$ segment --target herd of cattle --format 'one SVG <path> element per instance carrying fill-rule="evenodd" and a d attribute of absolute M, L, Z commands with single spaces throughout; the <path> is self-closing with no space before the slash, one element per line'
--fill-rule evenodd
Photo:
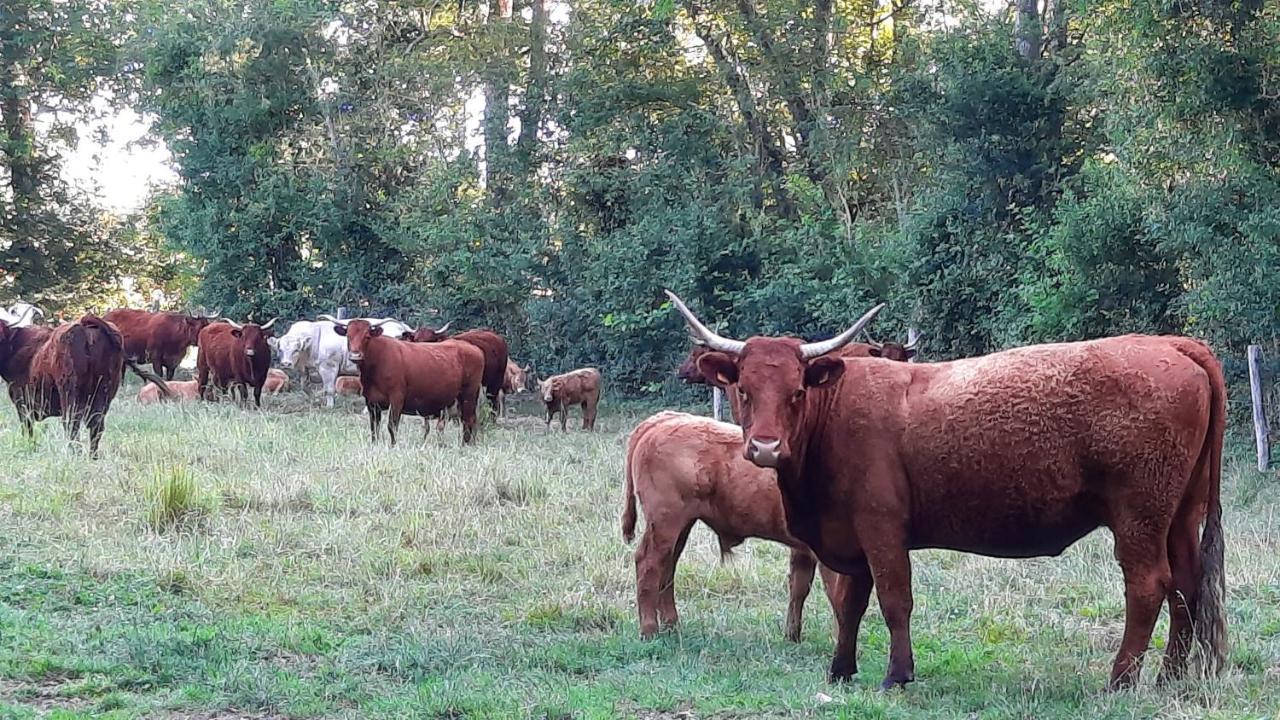
<path fill-rule="evenodd" d="M 884 306 L 875 307 L 839 336 L 813 344 L 789 337 L 725 338 L 711 331 L 673 293 L 668 295 L 691 329 L 696 344 L 677 373 L 688 382 L 713 385 L 726 391 L 737 425 L 665 410 L 641 422 L 630 436 L 626 453 L 622 536 L 632 541 L 641 510 L 647 526 L 634 555 L 640 632 L 647 637 L 678 622 L 674 593 L 675 568 L 694 524 L 701 520 L 717 534 L 723 554 L 751 536 L 783 543 L 791 549 L 786 637 L 800 637 L 802 606 L 819 571 L 836 620 L 836 645 L 829 674 L 836 681 L 857 673 L 857 633 L 874 589 L 891 638 L 884 688 L 904 685 L 915 678 L 909 619 L 913 608 L 910 550 L 935 547 L 1009 559 L 1057 555 L 1100 526 L 1111 530 L 1125 585 L 1125 627 L 1108 686 L 1121 689 L 1137 682 L 1161 606 L 1168 603 L 1170 622 L 1161 682 L 1183 677 L 1193 655 L 1207 672 L 1220 671 L 1226 660 L 1225 579 L 1220 494 L 1226 391 L 1220 364 L 1208 346 L 1192 338 L 1129 335 L 1084 342 L 1031 346 L 950 362 L 916 363 L 914 346 L 853 342 Z M 27 433 L 33 420 L 61 414 L 73 438 L 79 421 L 88 423 L 94 453 L 105 414 L 126 366 L 153 383 L 143 390 L 155 399 L 175 395 L 174 371 L 189 346 L 197 347 L 197 378 L 184 393 L 237 392 L 242 403 L 267 387 L 273 346 L 282 366 L 319 375 L 328 405 L 342 391 L 363 394 L 374 441 L 384 412 L 393 444 L 401 414 L 440 418 L 453 406 L 462 418 L 464 443 L 472 441 L 481 389 L 497 408 L 503 395 L 524 387 L 524 371 L 509 360 L 506 341 L 491 331 L 416 330 L 390 318 L 298 321 L 278 341 L 269 337 L 274 321 L 261 325 L 174 314 L 121 310 L 52 328 L 29 324 L 32 311 L 0 315 L 0 368 Z M 602 378 L 593 368 L 545 379 L 539 387 L 548 415 L 581 404 L 586 429 L 593 428 Z"/>
<path fill-rule="evenodd" d="M 6 382 L 25 434 L 32 435 L 34 421 L 60 416 L 72 442 L 77 439 L 81 426 L 88 427 L 90 453 L 96 457 L 106 417 L 127 367 L 147 381 L 137 398 L 143 404 L 165 400 L 214 400 L 228 394 L 244 406 L 251 396 L 258 407 L 263 393 L 277 393 L 287 388 L 288 374 L 271 366 L 273 351 L 278 352 L 281 366 L 297 370 L 305 382 L 311 373 L 318 375 L 329 407 L 339 391 L 364 397 L 372 439 L 377 442 L 384 413 L 391 445 L 395 445 L 401 415 L 422 416 L 427 430 L 432 417 L 442 423 L 453 408 L 462 420 L 464 444 L 473 442 L 481 390 L 499 412 L 503 395 L 524 391 L 529 373 L 510 359 L 506 340 L 493 331 L 479 329 L 448 336 L 447 327 L 415 329 L 390 318 L 342 320 L 323 315 L 318 321 L 296 321 L 281 338 L 272 337 L 276 319 L 263 324 L 238 322 L 212 315 L 120 309 L 51 327 L 34 323 L 43 313 L 33 305 L 22 303 L 0 311 L 0 375 Z M 541 380 L 538 390 L 546 409 L 547 425 L 558 412 L 565 431 L 567 408 L 581 405 L 584 429 L 593 430 L 602 380 L 595 368 L 585 368 Z M 196 349 L 195 377 L 188 381 L 175 380 L 176 371 L 192 347 Z"/>

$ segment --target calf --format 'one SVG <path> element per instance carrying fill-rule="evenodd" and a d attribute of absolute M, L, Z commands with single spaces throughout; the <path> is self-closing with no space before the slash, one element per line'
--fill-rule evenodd
<path fill-rule="evenodd" d="M 228 391 L 242 405 L 247 405 L 249 392 L 252 387 L 255 406 L 260 408 L 262 389 L 266 383 L 271 357 L 271 351 L 267 341 L 270 329 L 275 323 L 274 319 L 261 326 L 251 323 L 242 325 L 228 320 L 210 325 L 200 332 L 198 345 L 197 378 L 203 398 L 211 398 L 211 387 L 223 392 Z"/>
<path fill-rule="evenodd" d="M 360 378 L 353 376 L 338 376 L 335 382 L 335 390 L 337 394 L 353 396 L 361 395 L 363 391 Z"/>
<path fill-rule="evenodd" d="M 371 439 L 377 443 L 383 411 L 388 412 L 388 432 L 391 446 L 395 444 L 401 415 L 406 414 L 433 418 L 457 402 L 463 422 L 463 443 L 473 442 L 476 423 L 476 407 L 482 380 L 485 358 L 483 352 L 475 345 L 451 340 L 437 343 L 419 343 L 407 342 L 384 335 L 381 325 L 358 319 L 348 323 L 321 316 L 334 324 L 335 332 L 347 338 L 349 356 L 359 369 L 362 391 L 369 414 Z"/>
<path fill-rule="evenodd" d="M 546 407 L 546 423 L 548 427 L 556 412 L 559 412 L 562 431 L 567 431 L 567 407 L 574 405 L 581 405 L 583 413 L 583 430 L 594 430 L 601 390 L 601 374 L 594 368 L 583 368 L 549 378 L 539 383 L 540 395 Z"/>
<path fill-rule="evenodd" d="M 167 382 L 170 393 L 166 396 L 161 388 L 153 382 L 149 382 L 140 389 L 137 395 L 137 402 L 142 405 L 148 405 L 163 401 L 172 400 L 186 401 L 199 399 L 200 395 L 198 381 L 192 380 L 190 381 L 171 381 Z"/>
<path fill-rule="evenodd" d="M 723 557 L 749 537 L 771 540 L 790 547 L 789 596 L 785 635 L 788 640 L 798 641 L 801 636 L 803 607 L 813 581 L 815 566 L 821 570 L 824 586 L 834 608 L 838 608 L 838 575 L 818 563 L 811 550 L 789 534 L 775 473 L 758 467 L 741 457 L 741 431 L 737 426 L 683 413 L 664 411 L 643 420 L 630 436 L 626 457 L 625 492 L 622 532 L 627 543 L 634 539 L 637 498 L 646 518 L 646 530 L 635 554 L 638 609 L 641 635 L 648 638 L 662 626 L 674 626 L 678 621 L 674 590 L 675 569 L 694 523 L 702 521 L 717 534 Z"/>
<path fill-rule="evenodd" d="M 287 390 L 289 386 L 289 380 L 287 374 L 281 370 L 274 368 L 267 369 L 267 376 L 263 388 L 268 394 L 275 395 Z"/>
<path fill-rule="evenodd" d="M 112 324 L 87 313 L 77 322 L 64 324 L 56 328 L 33 326 L 15 328 L 0 321 L 0 374 L 8 384 L 9 395 L 16 408 L 25 436 L 33 437 L 35 422 L 51 417 L 61 417 L 69 439 L 76 442 L 82 424 L 89 429 L 89 453 L 96 458 L 106 415 L 119 387 L 125 362 L 121 334 Z"/>

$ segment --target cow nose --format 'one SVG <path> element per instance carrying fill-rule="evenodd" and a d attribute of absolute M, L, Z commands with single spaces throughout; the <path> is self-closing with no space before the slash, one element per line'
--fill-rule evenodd
<path fill-rule="evenodd" d="M 351 361 L 355 362 L 359 362 L 362 358 L 362 354 L 353 352 L 348 354 Z"/>
<path fill-rule="evenodd" d="M 245 351 L 246 355 L 251 357 L 254 356 L 256 351 L 252 349 L 248 349 Z"/>
<path fill-rule="evenodd" d="M 756 437 L 750 439 L 748 446 L 748 460 L 761 467 L 776 468 L 781 458 L 781 440 L 777 438 L 770 438 Z"/>

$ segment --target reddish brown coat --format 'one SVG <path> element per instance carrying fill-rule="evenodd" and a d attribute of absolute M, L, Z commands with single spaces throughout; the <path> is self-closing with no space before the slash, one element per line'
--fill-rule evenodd
<path fill-rule="evenodd" d="M 287 375 L 284 371 L 274 368 L 267 369 L 267 375 L 263 390 L 269 394 L 275 395 L 287 390 L 289 386 L 289 379 Z"/>
<path fill-rule="evenodd" d="M 909 361 L 915 357 L 916 351 L 894 342 L 884 343 L 879 347 L 868 344 L 853 342 L 832 354 L 839 357 L 880 357 L 890 360 L 904 362 Z M 712 351 L 703 345 L 695 344 L 677 370 L 677 377 L 689 384 L 712 385 L 710 381 L 704 377 L 698 367 L 699 358 Z"/>
<path fill-rule="evenodd" d="M 484 329 L 466 331 L 452 336 L 447 336 L 440 331 L 427 328 L 418 328 L 410 338 L 413 342 L 432 343 L 448 340 L 467 342 L 481 349 L 484 355 L 484 367 L 482 381 L 485 392 L 495 412 L 500 410 L 499 399 L 506 377 L 509 358 L 509 349 L 505 338 L 493 331 Z"/>
<path fill-rule="evenodd" d="M 269 343 L 270 331 L 252 322 L 237 328 L 224 321 L 207 326 L 199 335 L 197 363 L 197 380 L 203 396 L 210 399 L 212 387 L 222 392 L 229 391 L 241 404 L 247 404 L 249 389 L 253 391 L 255 406 L 261 407 L 261 394 L 267 379 L 271 356 Z"/>
<path fill-rule="evenodd" d="M 1000 557 L 1055 556 L 1100 525 L 1111 528 L 1126 587 L 1126 628 L 1111 674 L 1111 688 L 1135 683 L 1162 603 L 1169 601 L 1172 619 L 1163 672 L 1181 676 L 1194 639 L 1211 649 L 1210 664 L 1220 666 L 1225 655 L 1220 504 L 1220 468 L 1225 416 L 1225 387 L 1219 362 L 1205 345 L 1187 338 L 1130 336 L 1087 342 L 1027 347 L 972 359 L 921 365 L 821 356 L 804 360 L 799 340 L 754 337 L 733 354 L 710 353 L 699 359 L 700 372 L 741 396 L 744 456 L 777 469 L 789 529 L 827 564 L 848 576 L 844 624 L 830 672 L 837 680 L 856 673 L 856 632 L 874 583 L 891 638 L 886 688 L 914 679 L 909 622 L 912 607 L 910 549 L 944 548 Z"/>
<path fill-rule="evenodd" d="M 123 338 L 125 356 L 139 362 L 151 362 L 155 373 L 168 380 L 173 378 L 176 370 L 190 347 L 197 346 L 200 332 L 210 324 L 210 319 L 169 312 L 153 313 L 147 311 L 125 308 L 110 311 L 103 317 L 118 328 Z"/>
<path fill-rule="evenodd" d="M 383 336 L 381 327 L 372 326 L 368 321 L 357 319 L 345 324 L 336 321 L 334 330 L 347 338 L 348 352 L 359 369 L 362 392 L 368 409 L 372 442 L 377 442 L 383 411 L 387 412 L 390 444 L 394 446 L 401 415 L 406 414 L 430 418 L 440 414 L 457 402 L 463 422 L 463 443 L 473 442 L 476 423 L 476 409 L 485 363 L 484 353 L 476 345 L 451 340 L 433 343 L 415 343 Z"/>
<path fill-rule="evenodd" d="M 183 401 L 192 401 L 200 398 L 198 380 L 189 381 L 169 381 L 165 384 L 171 389 L 171 397 L 166 397 L 155 383 L 146 383 L 139 391 L 137 395 L 138 404 L 147 405 L 170 400 Z"/>
<path fill-rule="evenodd" d="M 567 408 L 576 405 L 580 405 L 583 413 L 583 430 L 594 430 L 601 390 L 602 379 L 599 371 L 594 368 L 583 368 L 559 375 L 553 376 L 539 383 L 539 394 L 546 408 L 546 423 L 548 427 L 555 414 L 559 411 L 562 431 L 567 431 Z"/>
<path fill-rule="evenodd" d="M 112 324 L 92 315 L 85 315 L 77 322 L 64 324 L 54 329 L 39 327 L 12 328 L 0 322 L 0 373 L 8 384 L 9 394 L 17 410 L 25 435 L 32 436 L 34 422 L 60 415 L 70 440 L 76 441 L 82 424 L 89 429 L 89 452 L 96 457 L 106 415 L 120 385 L 124 363 L 121 334 Z"/>
<path fill-rule="evenodd" d="M 763 538 L 790 547 L 789 596 L 785 634 L 788 640 L 798 641 L 801 635 L 803 607 L 812 585 L 817 560 L 810 549 L 788 533 L 775 472 L 757 467 L 741 457 L 741 430 L 736 426 L 693 415 L 663 411 L 639 423 L 628 441 L 622 534 L 629 543 L 635 535 L 637 500 L 644 513 L 647 527 L 635 554 L 638 611 L 641 635 L 648 638 L 662 626 L 674 626 L 678 621 L 674 590 L 675 569 L 693 525 L 700 520 L 716 533 L 723 556 L 747 538 Z M 822 567 L 824 587 L 834 606 L 837 575 Z"/>
<path fill-rule="evenodd" d="M 336 381 L 335 386 L 336 393 L 342 395 L 362 395 L 362 385 L 359 377 L 351 376 L 339 376 Z"/>

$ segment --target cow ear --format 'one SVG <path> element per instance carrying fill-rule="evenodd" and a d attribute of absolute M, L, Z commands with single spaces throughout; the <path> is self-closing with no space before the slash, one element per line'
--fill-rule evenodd
<path fill-rule="evenodd" d="M 846 368 L 843 361 L 836 357 L 823 356 L 815 359 L 809 363 L 805 370 L 805 386 L 812 388 L 819 388 L 830 384 L 840 378 Z"/>
<path fill-rule="evenodd" d="M 383 335 L 383 329 L 380 327 L 371 327 L 369 334 L 372 337 L 378 337 Z"/>
<path fill-rule="evenodd" d="M 340 336 L 347 336 L 347 330 L 345 326 L 335 323 L 333 326 L 335 333 Z"/>
<path fill-rule="evenodd" d="M 722 388 L 727 388 L 738 382 L 738 371 L 735 360 L 727 354 L 716 352 L 710 352 L 699 357 L 697 364 L 699 372 L 713 384 Z"/>
<path fill-rule="evenodd" d="M 402 332 L 400 338 L 402 341 L 411 342 L 413 341 L 413 333 L 405 331 L 407 332 Z"/>
<path fill-rule="evenodd" d="M 237 338 L 242 337 L 243 333 L 241 329 L 237 328 L 233 328 L 231 331 L 232 336 L 237 337 Z"/>
<path fill-rule="evenodd" d="M 868 351 L 869 356 L 879 358 L 884 357 L 881 348 L 871 347 Z"/>

